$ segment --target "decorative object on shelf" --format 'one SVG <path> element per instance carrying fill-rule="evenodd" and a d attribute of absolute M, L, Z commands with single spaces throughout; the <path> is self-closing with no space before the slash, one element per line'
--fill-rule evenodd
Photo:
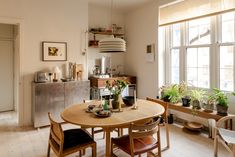
<path fill-rule="evenodd" d="M 43 43 L 42 41 L 42 60 L 45 61 L 66 61 L 67 59 L 67 43 L 65 42 L 48 42 L 44 41 Z"/>
<path fill-rule="evenodd" d="M 106 84 L 106 88 L 109 89 L 109 90 L 111 93 L 113 97 L 112 104 L 112 108 L 115 109 L 119 109 L 120 112 L 121 110 L 122 97 L 121 94 L 123 90 L 127 85 L 127 83 L 123 80 L 113 80 L 115 81 L 111 84 L 107 79 Z"/>
<path fill-rule="evenodd" d="M 55 66 L 52 71 L 54 76 L 53 81 L 53 82 L 57 82 L 61 77 L 61 71 L 58 66 Z"/>
<path fill-rule="evenodd" d="M 113 36 L 114 37 L 105 38 L 100 40 L 98 44 L 99 49 L 101 53 L 108 53 L 121 52 L 125 52 L 126 50 L 126 44 L 125 40 L 124 40 L 120 38 L 116 38 Z M 113 4 L 113 0 L 111 0 L 111 15 L 110 13 L 111 17 L 112 33 L 116 33 L 113 31 L 116 31 L 116 25 L 112 24 L 112 16 Z"/>
<path fill-rule="evenodd" d="M 213 89 L 213 93 L 212 97 L 215 101 L 216 102 L 217 114 L 222 116 L 226 116 L 227 115 L 228 105 L 229 107 L 228 100 L 228 95 L 232 95 L 235 96 L 235 92 L 230 93 L 226 93 L 216 88 Z"/>

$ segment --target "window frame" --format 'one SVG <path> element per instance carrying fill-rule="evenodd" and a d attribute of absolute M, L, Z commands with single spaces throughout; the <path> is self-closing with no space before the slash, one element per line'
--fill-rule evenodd
<path fill-rule="evenodd" d="M 208 90 L 214 88 L 219 88 L 220 90 L 220 47 L 223 46 L 233 46 L 234 49 L 233 54 L 233 92 L 235 89 L 235 26 L 234 29 L 234 42 L 222 42 L 222 14 L 218 14 L 220 15 L 215 15 L 210 17 L 210 40 L 211 40 L 210 44 L 204 44 L 190 45 L 189 42 L 189 21 L 183 22 L 180 23 L 180 28 L 181 34 L 180 39 L 181 43 L 180 46 L 172 46 L 173 44 L 173 36 L 172 38 L 173 30 L 172 32 L 173 25 L 164 26 L 166 35 L 165 42 L 166 42 L 165 49 L 165 83 L 167 84 L 171 84 L 172 82 L 171 73 L 172 75 L 171 56 L 171 50 L 174 49 L 179 49 L 179 82 L 183 81 L 187 81 L 187 49 L 189 48 L 193 48 L 208 47 L 209 49 L 209 87 L 207 88 L 201 88 Z M 235 11 L 233 11 L 234 17 L 235 17 Z M 234 19 L 235 22 L 235 18 Z"/>

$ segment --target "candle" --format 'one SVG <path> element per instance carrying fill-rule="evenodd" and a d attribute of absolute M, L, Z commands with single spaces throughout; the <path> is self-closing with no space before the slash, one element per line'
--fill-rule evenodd
<path fill-rule="evenodd" d="M 134 103 L 136 106 L 136 90 L 134 90 Z"/>

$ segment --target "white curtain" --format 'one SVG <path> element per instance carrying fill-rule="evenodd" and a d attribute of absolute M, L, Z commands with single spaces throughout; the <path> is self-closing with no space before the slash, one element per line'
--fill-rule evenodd
<path fill-rule="evenodd" d="M 224 12 L 224 11 L 235 10 L 235 0 L 185 0 L 178 3 L 160 8 L 159 16 L 159 25 L 165 25 L 191 19 L 193 18 L 214 14 Z"/>

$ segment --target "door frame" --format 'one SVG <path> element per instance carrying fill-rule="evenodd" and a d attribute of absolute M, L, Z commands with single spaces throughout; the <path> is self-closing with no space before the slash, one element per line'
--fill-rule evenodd
<path fill-rule="evenodd" d="M 24 114 L 23 97 L 24 99 L 23 80 L 22 69 L 21 58 L 23 50 L 23 19 L 19 18 L 5 17 L 0 17 L 0 23 L 5 24 L 9 24 L 17 26 L 19 36 L 18 45 L 19 46 L 18 51 L 16 51 L 14 50 L 14 85 L 14 104 L 16 108 L 17 112 L 17 120 L 18 126 L 23 126 L 24 124 Z M 14 40 L 15 42 L 15 39 Z"/>

